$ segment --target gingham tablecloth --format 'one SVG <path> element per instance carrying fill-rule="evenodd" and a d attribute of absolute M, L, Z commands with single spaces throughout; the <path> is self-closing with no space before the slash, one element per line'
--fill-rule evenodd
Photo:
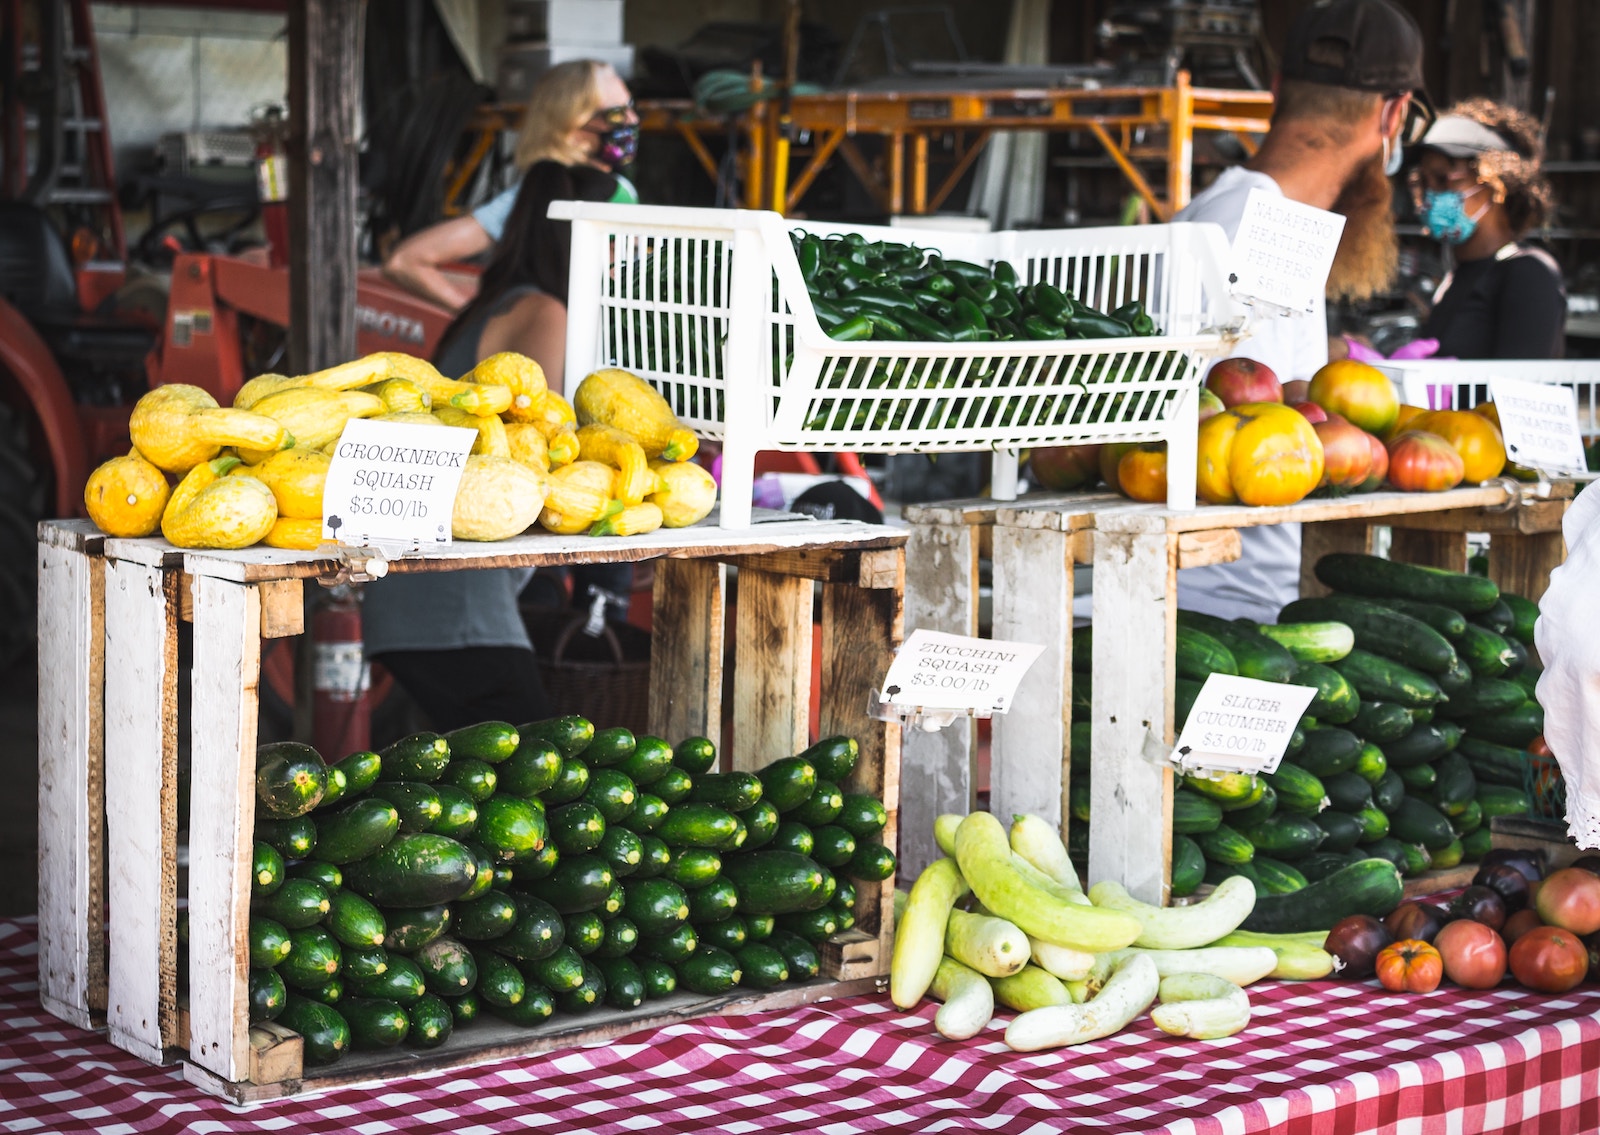
<path fill-rule="evenodd" d="M 632 1035 L 616 1043 L 237 1110 L 190 1087 L 175 1070 L 150 1068 L 93 1034 L 61 1024 L 38 1008 L 33 920 L 0 921 L 0 1132 L 135 1133 L 281 1132 L 368 1135 L 428 1131 L 483 1135 L 511 1132 L 650 1132 L 654 1135 L 981 1131 L 1017 1135 L 1062 1131 L 1212 1135 L 1267 1131 L 1311 1135 L 1369 1132 L 1549 1135 L 1600 1131 L 1600 987 L 1591 982 L 1568 995 L 1551 998 L 1508 986 L 1484 994 L 1448 988 L 1427 996 L 1392 996 L 1373 983 L 1261 983 L 1251 988 L 1254 1020 L 1238 1037 L 1203 1043 L 1167 1038 L 1146 1021 L 1102 1042 L 1049 1053 L 1014 1055 L 1000 1041 L 1007 1013 L 979 1038 L 960 1043 L 941 1040 L 931 1029 L 932 1005 L 908 1015 L 881 998 L 856 997 L 788 1011 L 710 1018 Z"/>

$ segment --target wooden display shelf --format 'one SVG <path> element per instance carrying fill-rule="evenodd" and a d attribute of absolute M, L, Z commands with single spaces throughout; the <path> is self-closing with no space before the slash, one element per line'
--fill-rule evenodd
<path fill-rule="evenodd" d="M 1510 481 L 1431 494 L 1388 492 L 1303 501 L 1289 507 L 1201 506 L 1189 511 L 1128 502 L 1094 510 L 1088 532 L 1075 508 L 1001 508 L 995 518 L 996 637 L 1001 637 L 1000 596 L 1037 597 L 1037 607 L 1008 624 L 1024 641 L 1045 642 L 1049 653 L 1061 653 L 1065 681 L 1070 683 L 1070 615 L 1051 617 L 1044 608 L 1058 605 L 1057 592 L 1040 586 L 1041 573 L 1055 573 L 1064 535 L 1073 534 L 1074 548 L 1090 544 L 1095 571 L 1093 688 L 1092 784 L 1089 872 L 1092 879 L 1115 879 L 1144 901 L 1162 903 L 1169 897 L 1173 771 L 1164 760 L 1175 742 L 1173 707 L 1177 569 L 1235 561 L 1240 554 L 1239 528 L 1302 523 L 1302 593 L 1324 593 L 1311 571 L 1317 559 L 1331 551 L 1371 552 L 1374 527 L 1393 528 L 1392 559 L 1465 571 L 1468 533 L 1490 533 L 1490 576 L 1507 589 L 1537 600 L 1564 554 L 1559 527 L 1573 489 L 1570 483 L 1551 485 L 1551 498 L 1521 502 L 1524 490 Z M 1070 779 L 1070 686 L 1066 686 L 1059 726 L 1014 731 L 1015 741 L 996 751 L 991 772 L 994 783 L 1019 786 L 993 798 L 997 814 L 1057 808 Z M 1051 534 L 1028 554 L 1000 556 L 1003 541 L 1022 547 L 1036 533 Z M 1054 670 L 1049 691 L 1037 711 L 1054 711 Z M 1012 719 L 1025 702 L 1020 689 Z M 1070 612 L 1070 571 L 1065 608 Z"/>
<path fill-rule="evenodd" d="M 206 1090 L 241 1101 L 422 1069 L 412 1052 L 340 1065 L 312 1079 L 269 1039 L 252 1041 L 246 1002 L 257 701 L 262 637 L 300 632 L 303 579 L 344 579 L 350 565 L 327 553 L 182 551 L 159 539 L 102 539 L 83 522 L 45 522 L 40 531 L 41 591 L 41 878 L 41 988 L 46 1009 L 65 1019 L 91 1024 L 99 1001 L 113 1043 L 153 1063 L 185 1057 L 185 1075 Z M 868 692 L 885 673 L 901 638 L 905 534 L 879 525 L 760 517 L 752 528 L 732 531 L 709 525 L 620 539 L 531 535 L 491 544 L 460 544 L 388 564 L 397 572 L 656 560 L 649 713 L 652 732 L 669 738 L 704 735 L 721 745 L 724 645 L 733 642 L 731 767 L 746 771 L 807 746 L 815 613 L 821 620 L 821 731 L 857 737 L 862 753 L 845 788 L 881 797 L 890 817 L 882 839 L 895 845 L 899 787 L 899 727 L 867 716 Z M 599 1014 L 505 1037 L 469 1030 L 427 1057 L 437 1068 L 598 1040 L 682 1014 L 785 1005 L 869 989 L 888 972 L 893 880 L 858 887 L 857 928 L 823 944 L 824 980 L 758 995 L 649 1004 L 625 1019 Z M 188 831 L 189 1007 L 179 1020 L 176 934 L 178 830 Z M 190 720 L 177 713 L 177 630 L 182 619 L 194 622 Z M 181 729 L 191 738 L 191 811 L 183 823 L 177 814 L 177 739 Z M 739 601 L 731 617 L 724 604 L 728 566 L 739 568 Z M 101 892 L 108 896 L 110 940 L 97 914 Z M 249 1081 L 264 1068 L 280 1079 L 267 1088 Z"/>

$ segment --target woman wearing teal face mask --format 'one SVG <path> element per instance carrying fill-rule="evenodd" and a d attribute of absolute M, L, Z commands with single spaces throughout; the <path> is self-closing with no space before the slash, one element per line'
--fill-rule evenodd
<path fill-rule="evenodd" d="M 1413 200 L 1427 233 L 1448 246 L 1455 266 L 1435 293 L 1433 309 L 1420 336 L 1439 340 L 1438 357 L 1470 358 L 1557 358 L 1563 354 L 1566 305 L 1559 267 L 1547 251 L 1521 241 L 1524 234 L 1545 223 L 1552 209 L 1551 190 L 1540 168 L 1542 144 L 1537 123 L 1525 114 L 1486 99 L 1471 99 L 1457 105 L 1437 120 L 1422 139 L 1410 182 Z"/>

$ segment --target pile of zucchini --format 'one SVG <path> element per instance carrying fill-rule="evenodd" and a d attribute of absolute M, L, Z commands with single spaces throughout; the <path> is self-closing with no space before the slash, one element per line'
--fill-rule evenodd
<path fill-rule="evenodd" d="M 437 1045 L 484 1012 L 524 1027 L 603 1005 L 624 1011 L 680 990 L 706 996 L 815 978 L 821 970 L 817 944 L 855 923 L 855 880 L 882 881 L 894 873 L 895 856 L 880 840 L 888 815 L 878 799 L 841 790 L 859 756 L 855 740 L 837 736 L 753 773 L 716 773 L 717 751 L 705 737 L 669 743 L 569 716 L 518 727 L 496 722 L 407 737 L 380 753 L 357 752 L 330 766 L 308 745 L 262 745 L 257 754 L 249 987 L 250 1021 L 275 1020 L 303 1035 L 307 1064 L 329 1064 L 348 1050 Z"/>
<path fill-rule="evenodd" d="M 1178 897 L 1237 873 L 1250 877 L 1262 894 L 1282 897 L 1294 921 L 1313 925 L 1327 887 L 1313 887 L 1363 860 L 1386 859 L 1408 877 L 1478 859 L 1490 848 L 1490 818 L 1527 813 L 1522 749 L 1543 730 L 1543 713 L 1532 695 L 1538 672 L 1528 653 L 1538 606 L 1479 577 L 1342 552 L 1322 557 L 1315 576 L 1334 594 L 1290 602 L 1275 625 L 1255 626 L 1188 612 L 1179 612 L 1175 709 L 1180 729 L 1207 675 L 1218 672 L 1315 687 L 1316 695 L 1277 771 L 1266 776 L 1187 777 L 1174 799 L 1172 889 Z M 1072 798 L 1074 848 L 1087 849 L 1089 727 L 1085 676 L 1076 675 Z M 1090 633 L 1079 631 L 1073 650 L 1075 667 L 1088 665 Z"/>

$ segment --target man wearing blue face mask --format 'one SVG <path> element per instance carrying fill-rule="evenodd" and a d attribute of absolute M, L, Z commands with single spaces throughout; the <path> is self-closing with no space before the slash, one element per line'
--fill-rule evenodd
<path fill-rule="evenodd" d="M 1388 285 L 1399 257 L 1391 212 L 1391 176 L 1401 168 L 1403 144 L 1418 140 L 1433 115 L 1422 86 L 1423 38 L 1416 21 L 1389 0 L 1319 0 L 1305 8 L 1290 30 L 1274 87 L 1275 101 L 1270 131 L 1257 154 L 1245 166 L 1230 168 L 1174 218 L 1178 221 L 1215 221 L 1233 238 L 1252 188 L 1342 214 L 1346 223 L 1326 289 L 1335 298 L 1365 299 Z M 1280 607 L 1299 596 L 1300 534 L 1298 524 L 1244 528 L 1242 557 L 1236 563 L 1185 570 L 1179 574 L 1179 603 L 1184 608 L 1227 617 L 1273 622 Z M 1308 379 L 1329 360 L 1325 307 L 1319 302 L 1313 312 L 1281 316 L 1259 315 L 1235 353 L 1268 365 L 1283 383 Z"/>
<path fill-rule="evenodd" d="M 1438 356 L 1467 359 L 1510 358 L 1558 358 L 1563 354 L 1566 305 L 1559 268 L 1548 252 L 1521 241 L 1522 235 L 1546 222 L 1552 210 L 1551 189 L 1541 170 L 1541 139 L 1538 124 L 1526 114 L 1480 97 L 1463 102 L 1441 117 L 1425 134 L 1409 184 L 1420 220 L 1431 237 L 1447 245 L 1455 265 L 1435 295 L 1433 310 L 1421 334 L 1439 341 Z"/>

